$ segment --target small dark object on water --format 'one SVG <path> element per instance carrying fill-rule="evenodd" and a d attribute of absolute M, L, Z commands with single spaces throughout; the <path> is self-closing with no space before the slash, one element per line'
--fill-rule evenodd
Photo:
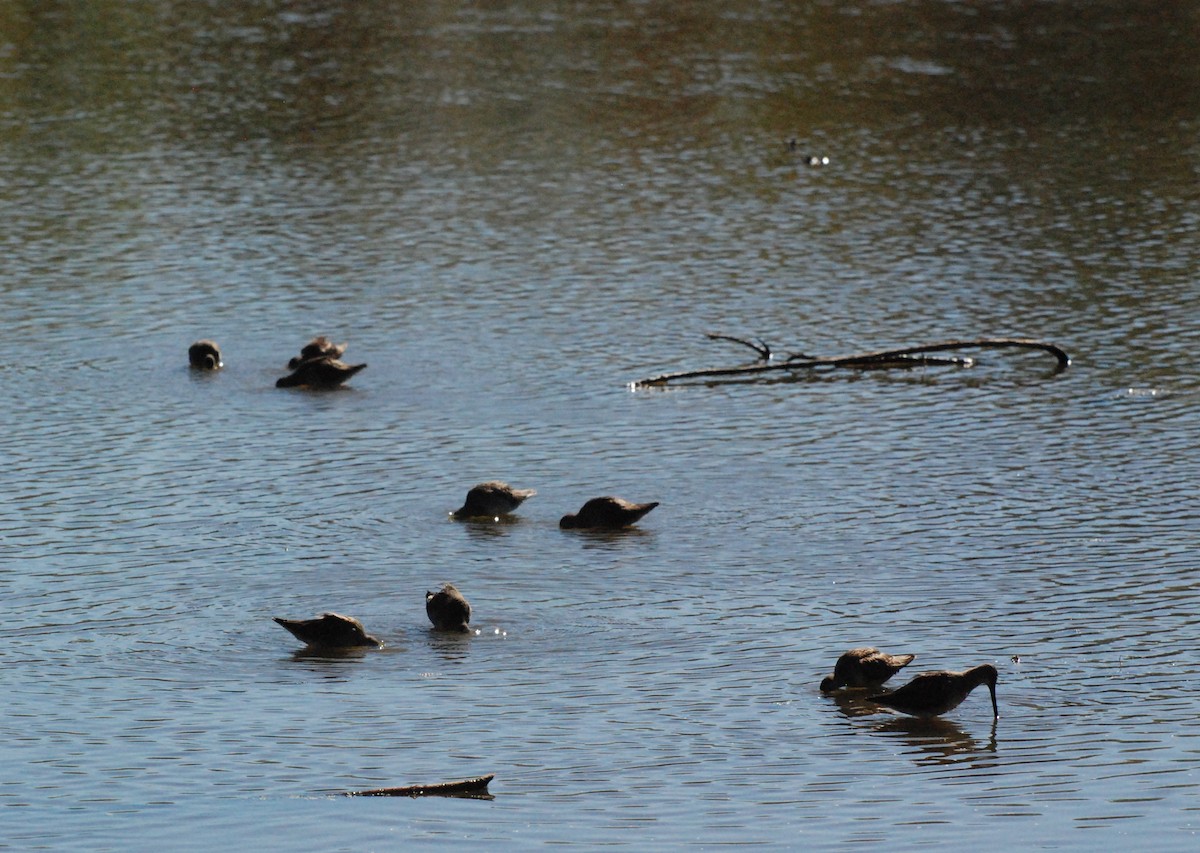
<path fill-rule="evenodd" d="M 484 776 L 450 782 L 429 784 L 345 792 L 345 796 L 406 796 L 410 797 L 431 796 L 468 796 L 486 793 L 488 785 L 495 778 L 493 773 Z"/>
<path fill-rule="evenodd" d="M 317 336 L 302 348 L 298 357 L 293 357 L 288 364 L 288 368 L 294 370 L 303 362 L 310 359 L 323 357 L 335 359 L 340 359 L 347 349 L 348 343 L 336 344 L 324 336 Z"/>
<path fill-rule="evenodd" d="M 893 691 L 867 697 L 871 701 L 914 716 L 924 717 L 939 716 L 952 710 L 962 703 L 975 688 L 983 684 L 989 686 L 995 719 L 999 717 L 995 689 L 998 676 L 997 668 L 990 664 L 984 664 L 961 672 L 951 671 L 938 671 L 922 673 L 903 686 Z"/>
<path fill-rule="evenodd" d="M 462 632 L 468 632 L 471 609 L 466 599 L 452 583 L 445 583 L 439 592 L 426 591 L 426 609 L 427 615 L 436 630 Z"/>
<path fill-rule="evenodd" d="M 331 612 L 327 612 L 314 619 L 300 620 L 273 617 L 274 620 L 301 641 L 312 647 L 329 648 L 348 648 L 362 646 L 371 646 L 378 647 L 383 645 L 379 639 L 366 633 L 363 625 L 359 620 Z"/>
<path fill-rule="evenodd" d="M 189 363 L 192 368 L 207 370 L 216 370 L 222 367 L 221 355 L 218 345 L 212 340 L 205 339 L 194 342 L 189 348 Z"/>
<path fill-rule="evenodd" d="M 276 387 L 283 388 L 301 386 L 318 389 L 330 389 L 338 387 L 367 366 L 366 364 L 348 365 L 334 358 L 318 357 L 301 362 L 292 374 L 280 378 L 276 383 Z"/>
<path fill-rule="evenodd" d="M 823 679 L 820 686 L 821 691 L 830 692 L 844 686 L 853 689 L 878 689 L 897 672 L 916 658 L 913 654 L 889 655 L 871 646 L 851 649 L 839 657 L 832 674 Z"/>
<path fill-rule="evenodd" d="M 635 503 L 617 497 L 606 496 L 589 499 L 577 513 L 564 515 L 560 521 L 560 529 L 617 529 L 630 526 L 659 505 L 659 502 Z"/>
<path fill-rule="evenodd" d="M 537 494 L 535 489 L 515 489 L 505 483 L 497 481 L 489 481 L 475 486 L 469 490 L 463 506 L 450 514 L 457 519 L 492 517 L 506 515 L 514 511 L 528 498 Z"/>

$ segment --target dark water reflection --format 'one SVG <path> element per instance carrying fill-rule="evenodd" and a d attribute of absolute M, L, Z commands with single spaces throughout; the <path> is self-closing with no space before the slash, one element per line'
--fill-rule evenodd
<path fill-rule="evenodd" d="M 1095 829 L 1169 849 L 1193 832 L 1196 661 L 1196 269 L 1200 17 L 1184 3 L 425 3 L 264 2 L 0 4 L 0 286 L 5 308 L 0 587 L 9 642 L 0 647 L 0 797 L 9 845 L 178 849 L 183 825 L 220 844 L 389 847 L 396 839 L 649 848 L 801 839 L 816 844 L 1095 846 Z M 975 368 L 842 373 L 631 392 L 627 383 L 659 371 L 742 363 L 748 351 L 702 338 L 705 331 L 762 337 L 775 348 L 831 355 L 961 337 L 1038 336 L 1066 347 L 1074 365 L 1057 375 L 1041 356 L 982 352 Z M 975 696 L 941 722 L 914 722 L 816 688 L 841 650 L 864 643 L 916 651 L 920 669 L 997 664 L 1001 719 Z M 287 358 L 315 333 L 332 334 L 370 366 L 336 395 L 276 392 Z M 309 655 L 269 619 L 327 610 L 355 614 L 387 647 L 360 656 Z M 331 793 L 491 773 L 493 802 L 345 800 Z M 663 502 L 633 530 L 613 535 L 559 530 L 557 519 L 599 493 Z M 471 484 L 496 477 L 539 489 L 511 523 L 457 523 L 446 518 Z M 465 590 L 478 634 L 450 637 L 428 631 L 422 594 L 445 580 Z M 200 336 L 221 342 L 227 367 L 215 375 L 187 370 L 185 348 Z"/>
<path fill-rule="evenodd" d="M 979 760 L 984 753 L 997 753 L 996 724 L 992 725 L 991 737 L 984 741 L 977 740 L 953 721 L 945 719 L 897 718 L 879 725 L 876 730 L 885 735 L 897 737 L 907 747 L 918 754 L 921 762 L 957 765 L 965 763 L 973 767 L 995 766 L 995 762 L 983 763 Z"/>

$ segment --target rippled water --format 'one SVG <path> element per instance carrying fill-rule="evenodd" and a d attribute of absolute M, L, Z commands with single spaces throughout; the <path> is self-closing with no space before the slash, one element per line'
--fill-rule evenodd
<path fill-rule="evenodd" d="M 1197 558 L 1197 192 L 1200 22 L 1191 4 L 1077 3 L 514 3 L 0 3 L 0 193 L 6 510 L 0 516 L 0 585 L 7 641 L 0 650 L 0 847 L 206 849 L 236 845 L 384 849 L 406 842 L 507 846 L 862 845 L 1192 848 L 1200 763 Z M 777 348 L 830 356 L 951 338 L 1033 336 L 1065 346 L 1074 363 L 1060 374 L 1046 355 L 983 351 L 975 368 L 855 372 L 630 391 L 629 382 L 661 371 L 743 364 L 749 351 L 702 337 L 707 330 L 763 338 Z M 919 723 L 816 688 L 841 651 L 863 643 L 919 655 L 911 670 L 997 665 L 1000 720 L 981 692 L 937 723 Z M 344 391 L 319 395 L 273 388 L 289 356 L 318 331 L 350 341 L 348 360 L 370 364 Z M 306 656 L 270 618 L 329 610 L 356 614 L 387 647 L 361 656 Z M 557 517 L 601 493 L 663 502 L 634 532 L 599 536 L 558 530 Z M 470 484 L 494 477 L 539 490 L 510 525 L 448 521 Z M 339 798 L 346 790 L 460 778 L 494 772 L 493 800 Z M 476 637 L 434 636 L 423 613 L 424 590 L 452 579 L 473 602 Z M 213 376 L 188 371 L 185 348 L 200 336 L 221 342 L 227 367 Z"/>

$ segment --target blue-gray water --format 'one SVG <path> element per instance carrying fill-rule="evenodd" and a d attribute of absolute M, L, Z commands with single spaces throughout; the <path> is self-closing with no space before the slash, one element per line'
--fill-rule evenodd
<path fill-rule="evenodd" d="M 0 660 L 0 845 L 18 849 L 394 849 L 406 843 L 490 849 L 547 843 L 644 849 L 704 845 L 1088 848 L 1122 845 L 1191 850 L 1200 818 L 1198 475 L 1200 20 L 1192 2 L 601 3 L 179 2 L 0 3 L 0 375 L 4 380 L 0 589 L 5 615 Z M 829 356 L 944 339 L 1012 335 L 1055 341 L 1074 357 L 1061 374 L 1047 355 L 984 352 L 975 368 L 856 373 L 631 392 L 628 382 L 660 371 L 741 364 L 749 351 L 703 339 L 704 331 L 763 337 L 776 347 Z M 911 670 L 997 665 L 1000 720 L 981 691 L 932 727 L 821 695 L 816 686 L 842 650 L 865 643 L 919 655 Z M 358 657 L 308 658 L 270 616 L 312 616 L 327 609 L 358 615 L 388 646 Z M 350 342 L 346 360 L 370 364 L 343 392 L 277 391 L 286 361 L 316 332 Z M 627 536 L 561 532 L 557 517 L 606 492 L 663 503 Z M 464 525 L 447 519 L 472 483 L 495 477 L 538 490 L 512 525 Z M 346 799 L 337 791 L 461 778 L 494 772 L 493 800 Z M 452 579 L 472 601 L 477 637 L 434 636 L 423 613 L 424 590 Z M 220 341 L 227 367 L 213 376 L 187 370 L 186 347 L 200 336 Z"/>

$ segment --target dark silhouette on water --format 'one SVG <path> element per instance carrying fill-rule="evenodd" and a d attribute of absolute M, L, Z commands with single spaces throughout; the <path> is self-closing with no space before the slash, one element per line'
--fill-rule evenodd
<path fill-rule="evenodd" d="M 537 494 L 535 489 L 515 489 L 505 483 L 498 481 L 489 481 L 475 486 L 469 490 L 463 506 L 450 514 L 457 519 L 495 517 L 512 513 L 528 498 Z"/>
<path fill-rule="evenodd" d="M 221 354 L 218 345 L 212 340 L 205 339 L 194 342 L 189 348 L 189 363 L 192 368 L 207 370 L 215 370 L 222 367 Z"/>
<path fill-rule="evenodd" d="M 559 522 L 562 529 L 618 529 L 632 525 L 657 506 L 660 502 L 634 503 L 616 497 L 607 496 L 589 499 L 577 513 L 564 515 Z"/>
<path fill-rule="evenodd" d="M 331 612 L 327 612 L 314 619 L 298 620 L 274 617 L 274 620 L 301 641 L 312 647 L 325 648 L 346 648 L 362 646 L 379 646 L 383 645 L 379 639 L 366 633 L 363 625 L 359 620 Z"/>
<path fill-rule="evenodd" d="M 961 704 L 976 687 L 986 684 L 990 691 L 995 719 L 999 717 L 995 688 L 998 677 L 997 669 L 992 664 L 984 664 L 961 672 L 951 671 L 938 671 L 922 673 L 903 686 L 893 691 L 867 697 L 871 701 L 914 716 L 926 717 L 938 716 L 949 712 Z"/>
<path fill-rule="evenodd" d="M 466 599 L 452 583 L 446 583 L 439 592 L 426 592 L 426 609 L 427 615 L 436 630 L 460 632 L 468 632 L 471 609 Z"/>
<path fill-rule="evenodd" d="M 367 366 L 366 364 L 348 365 L 334 358 L 318 357 L 301 362 L 292 374 L 280 378 L 276 383 L 276 387 L 283 388 L 302 386 L 315 389 L 330 389 L 338 387 Z"/>
<path fill-rule="evenodd" d="M 839 657 L 832 674 L 823 679 L 820 686 L 821 691 L 830 692 L 842 687 L 857 689 L 878 689 L 897 672 L 915 658 L 914 654 L 891 655 L 872 647 L 861 647 L 849 650 Z"/>
<path fill-rule="evenodd" d="M 336 344 L 324 336 L 316 336 L 302 348 L 298 357 L 293 357 L 288 364 L 288 368 L 294 370 L 303 362 L 315 358 L 324 358 L 340 359 L 347 349 L 348 343 Z"/>
<path fill-rule="evenodd" d="M 1070 365 L 1070 358 L 1066 351 L 1051 343 L 1034 340 L 1010 338 L 987 338 L 938 342 L 924 345 L 869 352 L 839 357 L 821 357 L 800 353 L 785 353 L 777 359 L 767 344 L 760 340 L 755 342 L 729 335 L 708 333 L 708 339 L 736 342 L 753 350 L 759 355 L 759 363 L 734 367 L 671 372 L 632 382 L 634 388 L 667 384 L 674 381 L 718 377 L 750 378 L 760 374 L 782 371 L 790 372 L 828 370 L 832 368 L 872 369 L 925 367 L 939 365 L 969 367 L 974 366 L 974 359 L 960 356 L 943 357 L 930 354 L 968 349 L 1021 349 L 1047 352 L 1056 358 L 1055 374 L 1064 370 Z"/>
<path fill-rule="evenodd" d="M 346 796 L 406 796 L 410 797 L 429 796 L 439 796 L 493 799 L 487 791 L 487 786 L 495 778 L 493 773 L 484 776 L 448 782 L 344 792 Z"/>

